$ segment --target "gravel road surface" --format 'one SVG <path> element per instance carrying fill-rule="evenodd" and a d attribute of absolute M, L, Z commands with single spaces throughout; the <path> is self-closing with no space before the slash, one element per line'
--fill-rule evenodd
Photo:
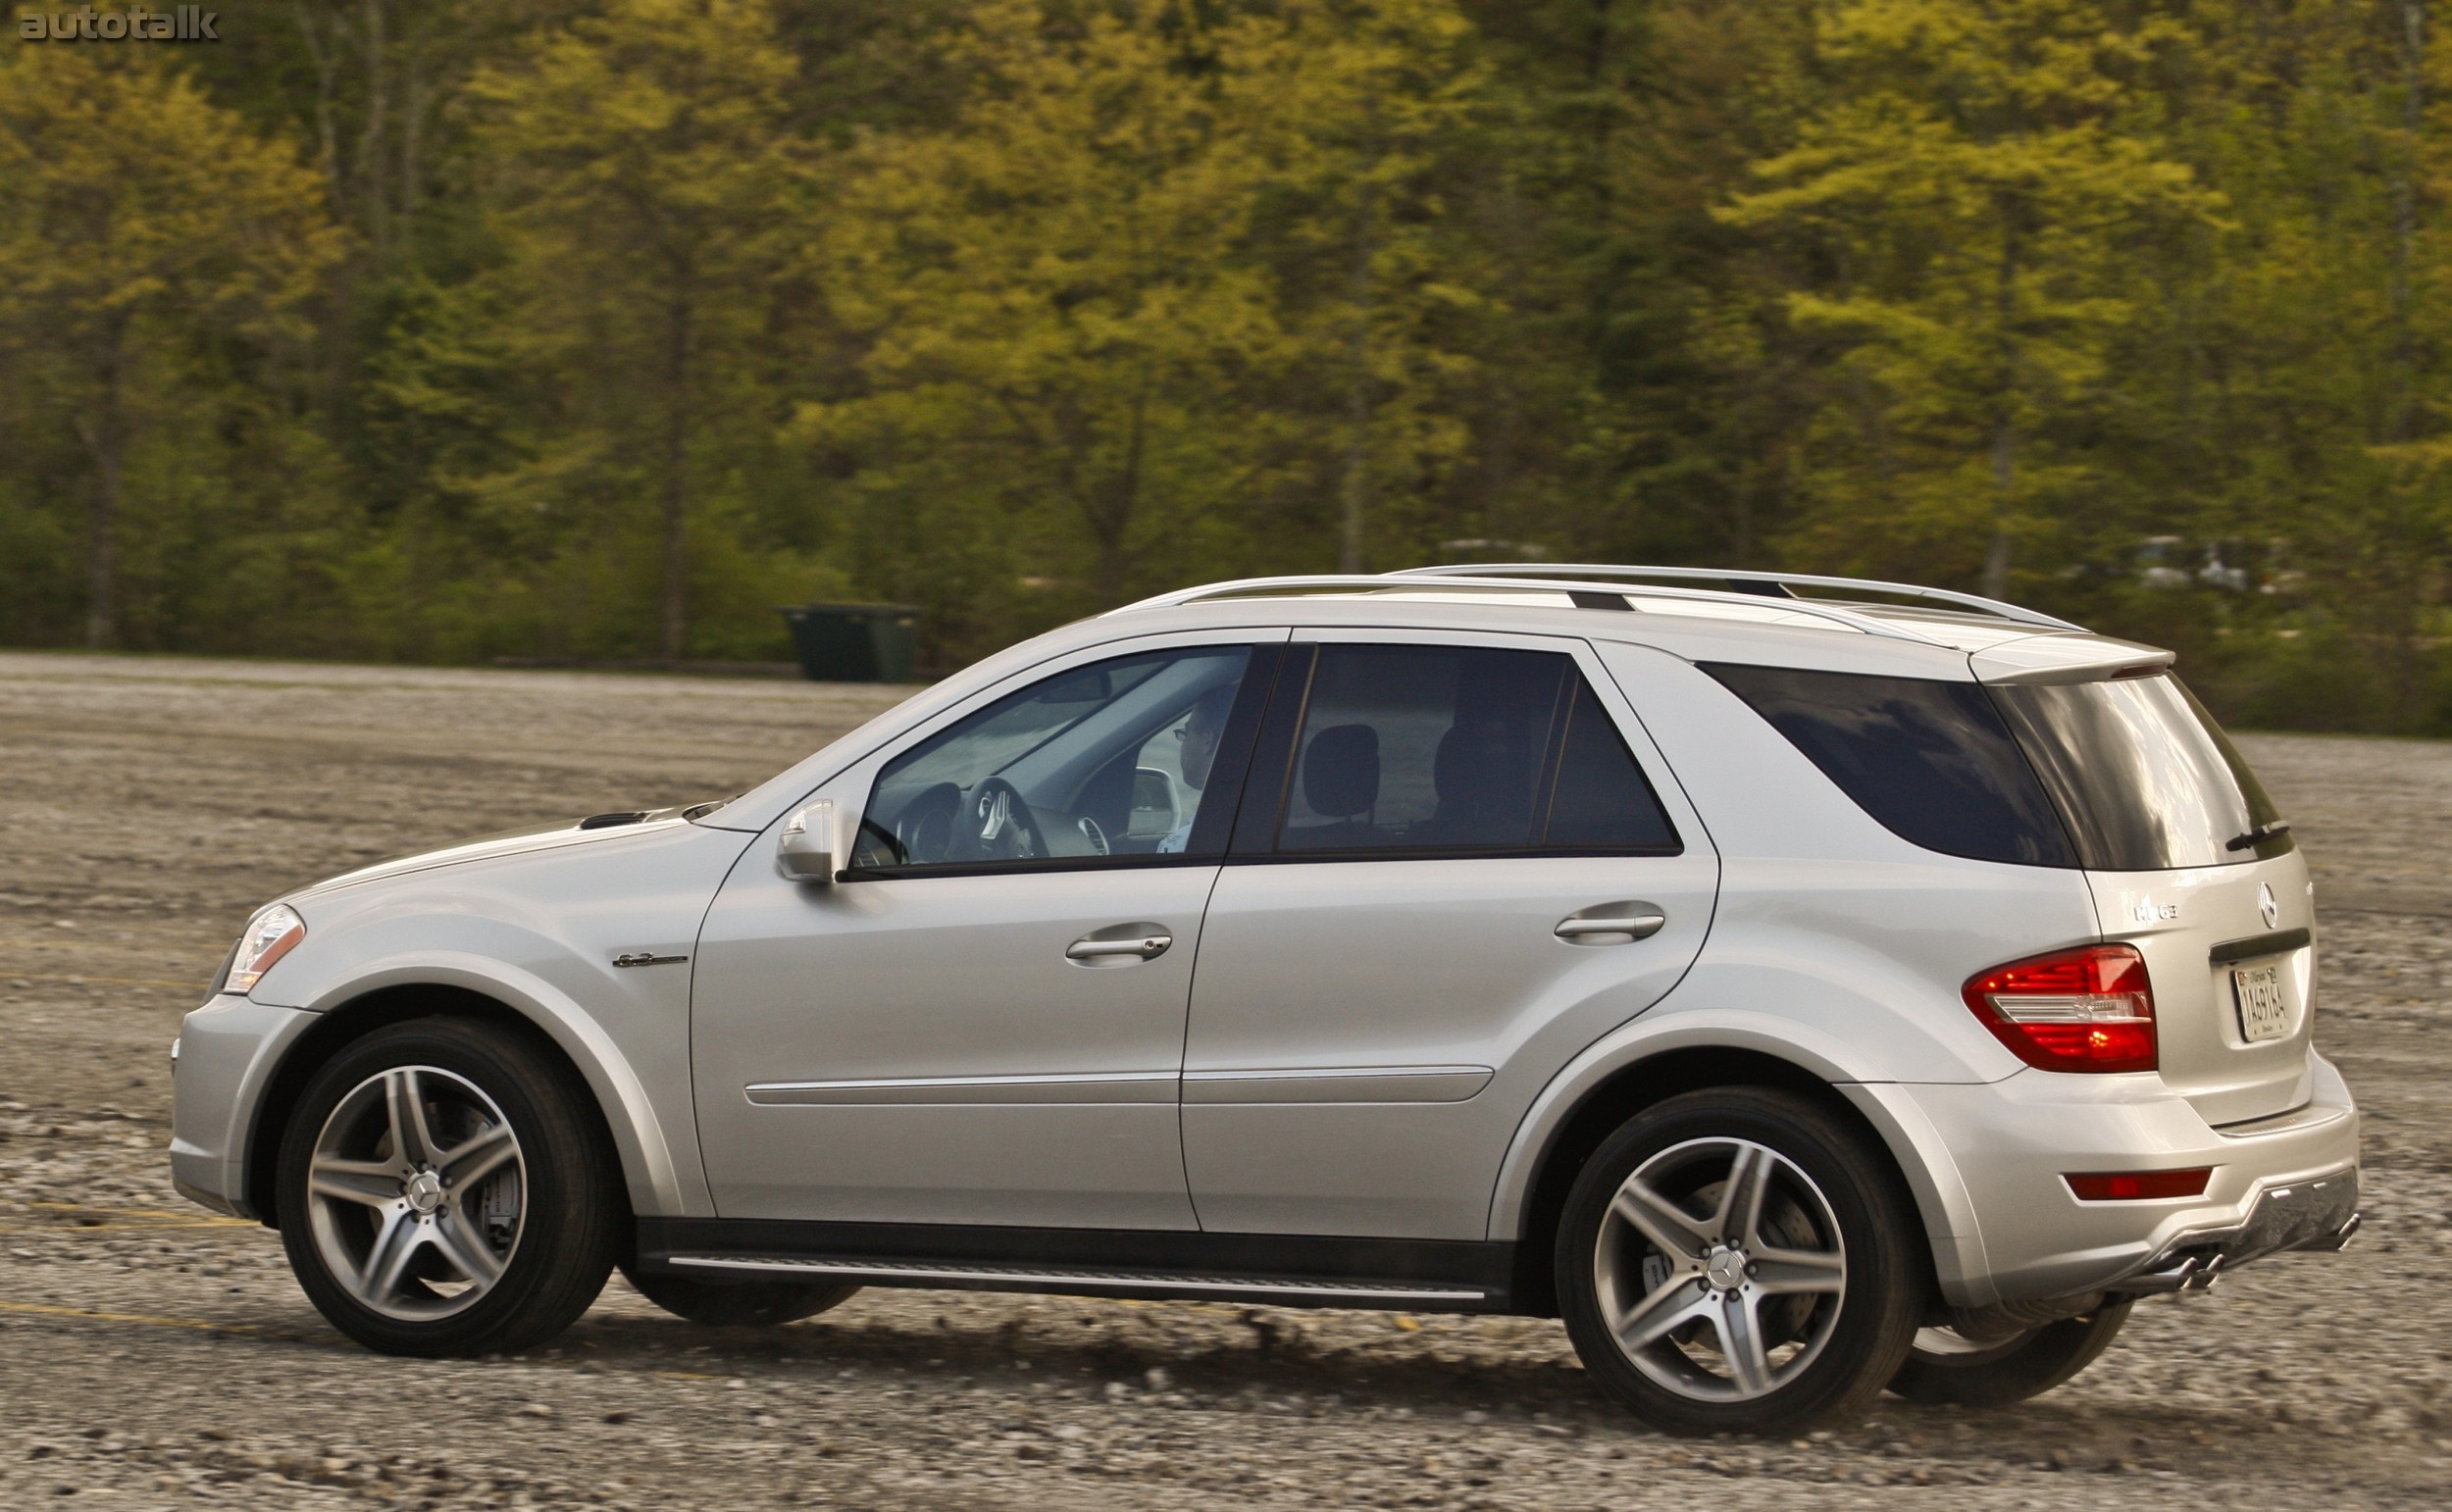
<path fill-rule="evenodd" d="M 1493 1507 L 2103 1506 L 2150 1496 L 2188 1505 L 2439 1507 L 2452 1500 L 2452 1047 L 2440 1038 L 2452 967 L 2452 745 L 2299 737 L 2243 740 L 2312 856 L 2323 927 L 2322 1046 L 2343 1064 L 2367 1110 L 2367 1230 L 2345 1255 L 2279 1258 L 2239 1272 L 2210 1296 L 2142 1304 L 2115 1348 L 2074 1384 L 2010 1412 L 1921 1409 L 1888 1398 L 1869 1421 L 1793 1441 L 1676 1441 L 1638 1430 L 1595 1397 L 1556 1323 L 870 1290 L 825 1318 L 772 1332 L 700 1330 L 664 1316 L 614 1280 L 594 1311 L 548 1350 L 476 1363 L 390 1361 L 352 1347 L 323 1324 L 289 1279 L 276 1235 L 185 1205 L 167 1184 L 168 1043 L 251 907 L 290 885 L 382 856 L 534 821 L 723 795 L 764 777 L 891 703 L 880 689 L 773 682 L 0 653 L 0 1505 L 443 1506 L 499 1505 L 1179 1508 L 1313 1504 Z"/>

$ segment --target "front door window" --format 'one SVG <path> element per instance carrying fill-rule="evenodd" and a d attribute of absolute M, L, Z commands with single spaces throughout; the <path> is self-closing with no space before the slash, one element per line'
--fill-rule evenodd
<path fill-rule="evenodd" d="M 1162 863 L 1167 858 L 1213 858 L 1222 851 L 1241 762 L 1222 761 L 1252 651 L 1238 645 L 1190 647 L 1113 659 L 1058 673 L 997 701 L 894 758 L 882 771 L 866 806 L 852 867 L 854 877 L 954 867 Z"/>

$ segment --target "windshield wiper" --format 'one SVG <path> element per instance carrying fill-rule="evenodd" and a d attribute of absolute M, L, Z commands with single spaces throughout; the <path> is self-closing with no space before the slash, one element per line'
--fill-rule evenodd
<path fill-rule="evenodd" d="M 2226 851 L 2237 851 L 2251 848 L 2289 832 L 2292 824 L 2287 819 L 2277 819 L 2256 827 L 2226 842 L 2225 847 Z"/>

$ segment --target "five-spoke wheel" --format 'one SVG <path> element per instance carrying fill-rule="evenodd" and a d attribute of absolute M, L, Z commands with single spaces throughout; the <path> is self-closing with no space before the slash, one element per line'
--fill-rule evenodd
<path fill-rule="evenodd" d="M 486 1021 L 436 1017 L 395 1025 L 347 1045 L 311 1079 L 287 1126 L 276 1205 L 289 1258 L 307 1294 L 333 1325 L 373 1347 L 398 1353 L 440 1355 L 519 1349 L 557 1333 L 584 1312 L 605 1283 L 628 1214 L 587 1089 L 531 1031 Z"/>
<path fill-rule="evenodd" d="M 1724 1087 L 1673 1097 L 1636 1115 L 1589 1158 L 1567 1199 L 1557 1259 L 1560 1308 L 1579 1353 L 1601 1383 L 1655 1425 L 1676 1432 L 1782 1432 L 1864 1404 L 1894 1375 L 1915 1332 L 1921 1300 L 1910 1220 L 1894 1178 L 1837 1114 L 1797 1095 L 1763 1088 Z"/>
<path fill-rule="evenodd" d="M 326 1262 L 362 1306 L 388 1317 L 413 1321 L 442 1317 L 473 1304 L 499 1279 L 519 1242 L 524 1213 L 525 1166 L 517 1136 L 495 1102 L 465 1077 L 428 1065 L 379 1071 L 345 1094 L 326 1119 L 309 1157 L 307 1206 L 313 1239 Z"/>

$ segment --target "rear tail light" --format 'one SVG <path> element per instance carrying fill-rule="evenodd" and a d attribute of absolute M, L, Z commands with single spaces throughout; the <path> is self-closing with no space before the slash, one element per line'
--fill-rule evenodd
<path fill-rule="evenodd" d="M 1996 1037 L 2030 1066 L 2051 1071 L 2096 1073 L 2154 1071 L 2159 1063 L 2152 986 L 2139 950 L 2121 943 L 2078 947 L 1993 968 L 1967 981 L 1962 991 L 1966 1002 Z"/>
<path fill-rule="evenodd" d="M 2211 1167 L 2166 1171 L 2087 1174 L 2065 1174 L 2065 1180 L 2075 1196 L 2086 1201 L 2173 1199 L 2202 1196 L 2210 1182 Z"/>

